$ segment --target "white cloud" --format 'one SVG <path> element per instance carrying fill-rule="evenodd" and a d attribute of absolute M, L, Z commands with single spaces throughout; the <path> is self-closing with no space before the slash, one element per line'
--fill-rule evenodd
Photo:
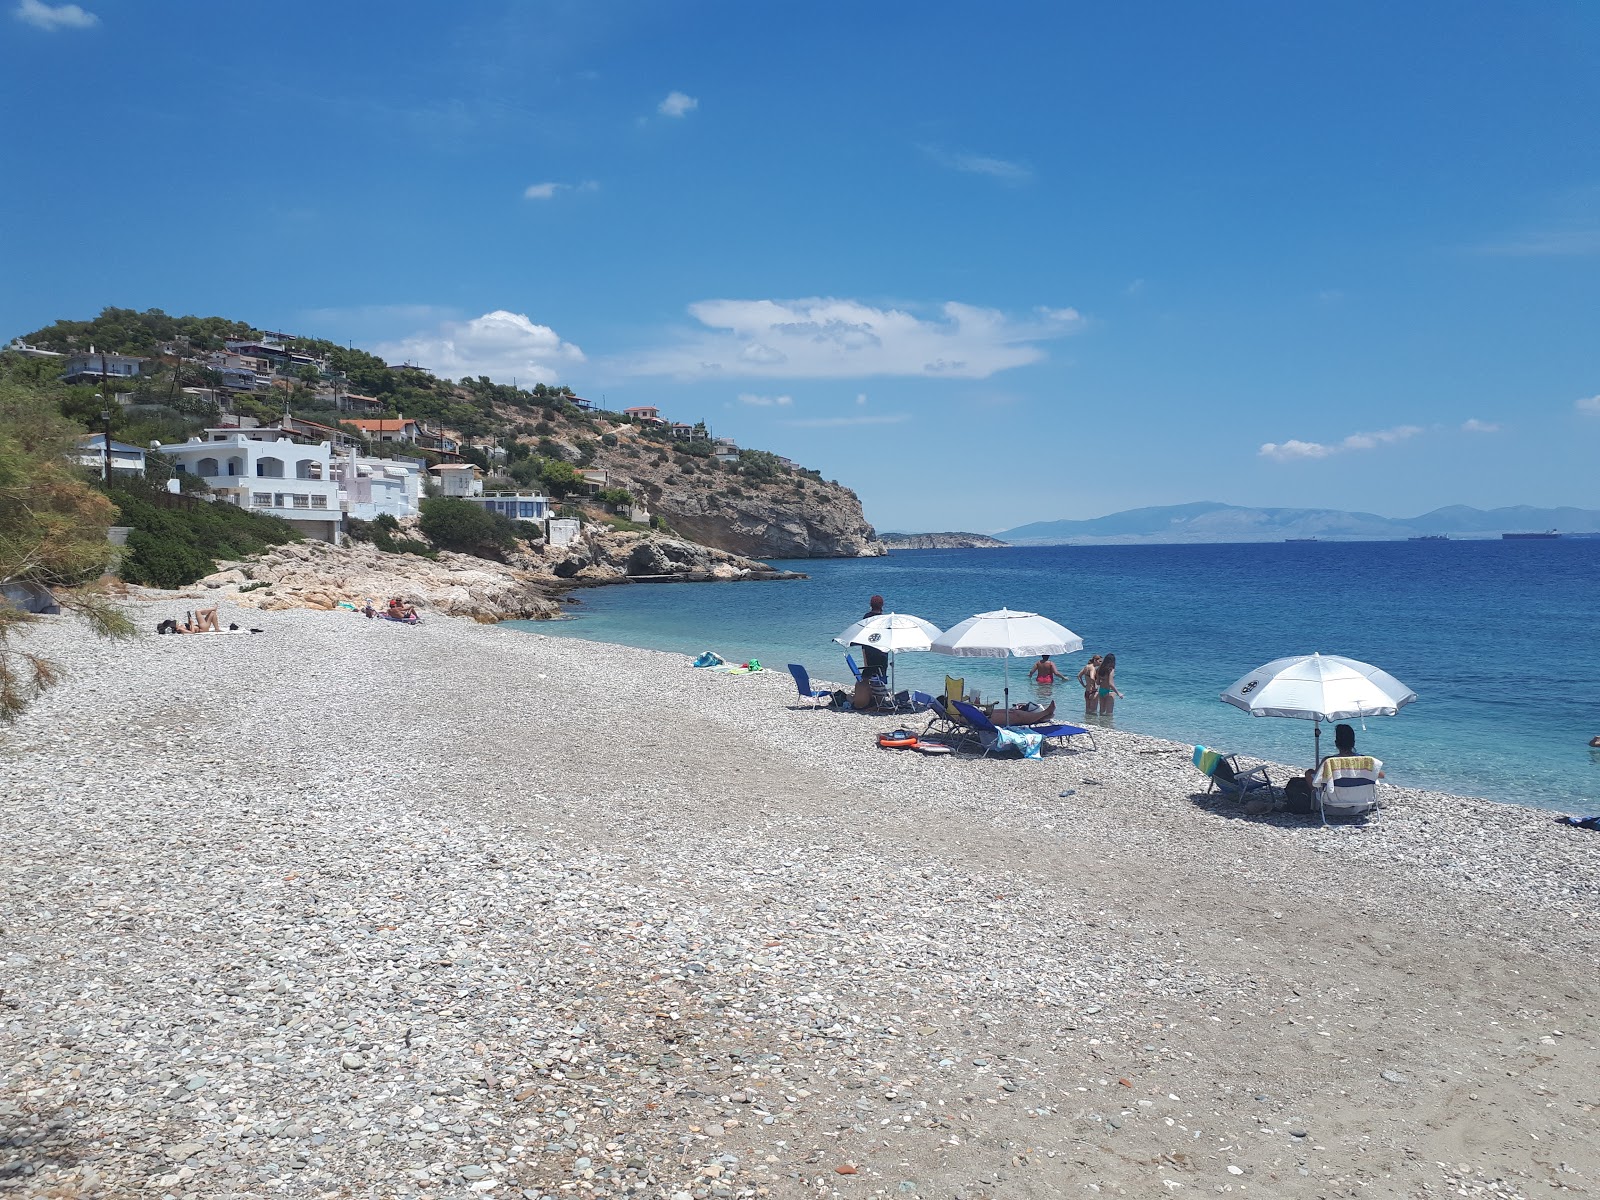
<path fill-rule="evenodd" d="M 455 379 L 485 375 L 499 383 L 516 381 L 524 387 L 536 382 L 557 383 L 562 367 L 587 361 L 579 346 L 563 341 L 550 327 L 535 324 L 524 314 L 497 310 L 464 322 L 444 321 L 433 331 L 422 331 L 401 340 L 377 344 L 374 351 L 389 362 L 409 362 L 425 367 L 441 378 Z"/>
<path fill-rule="evenodd" d="M 531 185 L 524 190 L 524 198 L 532 200 L 550 200 L 560 193 L 568 191 L 579 192 L 590 192 L 598 190 L 599 184 L 591 179 L 577 184 L 571 184 L 559 182 L 544 182 Z"/>
<path fill-rule="evenodd" d="M 740 393 L 737 398 L 741 404 L 757 407 L 787 407 L 792 405 L 792 397 L 786 394 L 782 395 L 771 396 L 748 393 Z"/>
<path fill-rule="evenodd" d="M 698 107 L 699 100 L 679 91 L 673 90 L 657 105 L 657 111 L 662 115 L 673 118 L 681 118 Z"/>
<path fill-rule="evenodd" d="M 859 406 L 865 406 L 868 402 L 868 396 L 864 393 L 858 393 L 855 399 L 855 403 Z"/>
<path fill-rule="evenodd" d="M 1351 434 L 1339 442 L 1330 444 L 1293 440 L 1282 443 L 1264 443 L 1259 450 L 1259 455 L 1281 461 L 1292 461 L 1302 459 L 1319 459 L 1346 452 L 1372 449 L 1404 440 L 1423 432 L 1422 427 L 1406 425 L 1376 432 Z"/>
<path fill-rule="evenodd" d="M 1482 421 L 1476 418 L 1470 418 L 1461 425 L 1462 431 L 1480 433 L 1495 433 L 1500 431 L 1500 424 Z"/>
<path fill-rule="evenodd" d="M 1030 182 L 1033 177 L 1033 170 L 1026 165 L 995 157 L 958 152 L 952 152 L 936 146 L 922 146 L 922 150 L 932 161 L 945 168 L 963 173 L 983 175 L 1013 185 Z"/>
<path fill-rule="evenodd" d="M 975 379 L 1042 360 L 1041 342 L 1070 334 L 1082 327 L 1082 317 L 1072 308 L 1042 308 L 1026 319 L 955 302 L 941 304 L 938 317 L 925 319 L 902 309 L 885 309 L 846 299 L 812 298 L 797 300 L 707 300 L 690 305 L 689 312 L 703 328 L 683 333 L 676 344 L 646 352 L 622 366 L 632 374 L 695 377 L 709 375 L 778 378 L 857 378 L 889 376 Z"/>
<path fill-rule="evenodd" d="M 1479 254 L 1508 257 L 1576 257 L 1600 254 L 1600 229 L 1574 227 L 1531 231 L 1506 240 L 1475 247 Z"/>
<path fill-rule="evenodd" d="M 882 425 L 901 424 L 911 420 L 911 414 L 899 414 L 846 416 L 784 420 L 782 424 L 790 427 L 803 428 L 825 428 Z"/>
<path fill-rule="evenodd" d="M 54 32 L 66 29 L 86 29 L 99 25 L 99 17 L 75 4 L 50 5 L 38 0 L 21 0 L 13 14 L 18 20 L 48 32 Z"/>
<path fill-rule="evenodd" d="M 1578 399 L 1573 406 L 1580 413 L 1593 416 L 1600 416 L 1600 394 L 1590 397 Z"/>

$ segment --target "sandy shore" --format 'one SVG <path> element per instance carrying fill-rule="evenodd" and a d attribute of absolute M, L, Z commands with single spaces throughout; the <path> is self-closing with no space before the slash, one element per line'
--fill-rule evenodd
<path fill-rule="evenodd" d="M 243 613 L 265 632 L 96 643 L 66 619 L 46 619 L 27 638 L 70 675 L 0 739 L 7 849 L 0 880 L 0 1188 L 37 1196 L 908 1196 L 960 1198 L 1237 1193 L 1265 1197 L 1539 1196 L 1600 1191 L 1600 835 L 1556 826 L 1545 812 L 1396 788 L 1376 821 L 1328 829 L 1207 799 L 1183 747 L 1112 731 L 1094 752 L 1053 754 L 1041 762 L 937 758 L 875 749 L 882 718 L 799 710 L 787 675 L 730 678 L 687 669 L 684 659 L 436 618 L 413 629 L 339 613 Z M 139 609 L 145 627 L 181 603 Z"/>

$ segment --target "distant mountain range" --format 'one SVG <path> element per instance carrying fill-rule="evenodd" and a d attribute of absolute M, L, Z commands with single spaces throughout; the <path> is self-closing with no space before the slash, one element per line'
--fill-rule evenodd
<path fill-rule="evenodd" d="M 1462 505 L 1447 506 L 1409 519 L 1386 518 L 1375 514 L 1325 509 L 1242 507 L 1213 502 L 1133 509 L 1092 519 L 1033 522 L 994 535 L 1013 544 L 1178 542 L 1214 543 L 1286 540 L 1290 538 L 1394 540 L 1432 535 L 1490 537 L 1505 533 L 1557 530 L 1574 533 L 1600 531 L 1600 510 L 1519 506 L 1484 510 Z"/>

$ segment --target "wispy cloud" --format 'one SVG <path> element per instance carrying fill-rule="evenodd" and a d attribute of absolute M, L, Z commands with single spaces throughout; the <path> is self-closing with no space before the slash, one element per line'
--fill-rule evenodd
<path fill-rule="evenodd" d="M 912 415 L 908 413 L 895 414 L 842 416 L 783 420 L 782 425 L 798 428 L 826 428 L 899 424 L 911 421 Z"/>
<path fill-rule="evenodd" d="M 852 299 L 812 298 L 799 300 L 707 300 L 690 305 L 689 311 L 702 328 L 683 332 L 673 344 L 643 353 L 620 365 L 629 374 L 683 377 L 860 378 L 879 376 L 976 379 L 1043 359 L 1042 342 L 1075 333 L 1084 322 L 1073 308 L 1041 308 L 1024 318 L 950 301 L 939 306 L 937 317 L 924 318 L 906 310 L 878 308 Z"/>
<path fill-rule="evenodd" d="M 1474 247 L 1477 253 L 1495 256 L 1518 257 L 1575 257 L 1600 254 L 1600 228 L 1570 228 L 1529 232 L 1504 241 L 1489 243 Z"/>
<path fill-rule="evenodd" d="M 1474 418 L 1470 418 L 1461 425 L 1462 431 L 1476 433 L 1494 433 L 1499 432 L 1501 427 L 1498 423 L 1487 422 Z"/>
<path fill-rule="evenodd" d="M 564 192 L 592 192 L 599 189 L 598 181 L 587 180 L 576 184 L 557 182 L 545 182 L 529 185 L 523 192 L 524 198 L 532 200 L 549 200 Z"/>
<path fill-rule="evenodd" d="M 1351 434 L 1337 443 L 1325 443 L 1291 440 L 1281 443 L 1264 443 L 1259 450 L 1259 455 L 1281 461 L 1291 461 L 1303 459 L 1319 459 L 1349 452 L 1367 450 L 1402 441 L 1423 432 L 1421 426 L 1403 425 L 1386 430 Z"/>
<path fill-rule="evenodd" d="M 1600 394 L 1576 400 L 1574 406 L 1579 413 L 1591 416 L 1600 416 Z"/>
<path fill-rule="evenodd" d="M 673 90 L 657 105 L 657 113 L 672 118 L 681 118 L 697 108 L 699 103 L 698 99 L 682 92 Z"/>
<path fill-rule="evenodd" d="M 579 346 L 563 341 L 550 327 L 533 323 L 525 314 L 497 310 L 467 321 L 441 321 L 435 328 L 377 345 L 374 351 L 389 362 L 409 362 L 425 367 L 442 378 L 457 379 L 484 375 L 498 382 L 558 382 L 562 368 L 587 361 Z"/>
<path fill-rule="evenodd" d="M 748 406 L 759 407 L 787 407 L 793 405 L 792 397 L 788 394 L 771 396 L 748 393 L 740 393 L 737 398 L 740 403 Z"/>
<path fill-rule="evenodd" d="M 996 157 L 951 151 L 935 145 L 924 145 L 919 148 L 930 160 L 947 169 L 962 173 L 983 175 L 1008 184 L 1018 185 L 1030 182 L 1034 176 L 1032 168 L 1024 164 Z"/>
<path fill-rule="evenodd" d="M 21 0 L 13 12 L 14 18 L 44 31 L 51 32 L 72 29 L 89 29 L 99 24 L 99 17 L 76 4 L 51 5 L 38 0 Z"/>

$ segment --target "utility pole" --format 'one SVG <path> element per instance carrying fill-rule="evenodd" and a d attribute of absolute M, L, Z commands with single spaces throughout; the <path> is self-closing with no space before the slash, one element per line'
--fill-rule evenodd
<path fill-rule="evenodd" d="M 108 488 L 112 478 L 111 463 L 111 413 L 109 407 L 102 409 L 101 414 L 104 441 L 103 448 L 103 481 Z"/>

